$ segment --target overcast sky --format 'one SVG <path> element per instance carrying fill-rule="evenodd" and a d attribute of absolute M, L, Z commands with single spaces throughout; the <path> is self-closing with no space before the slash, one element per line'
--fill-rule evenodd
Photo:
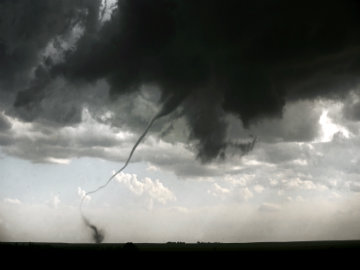
<path fill-rule="evenodd" d="M 120 1 L 42 0 L 26 1 L 6 0 L 0 2 L 0 145 L 0 241 L 92 242 L 91 231 L 84 224 L 79 210 L 80 200 L 87 192 L 101 186 L 125 163 L 132 148 L 153 117 L 161 111 L 162 117 L 157 120 L 136 150 L 129 165 L 106 188 L 85 197 L 83 210 L 88 219 L 104 233 L 104 242 L 163 242 L 174 241 L 232 242 L 354 239 L 360 238 L 360 83 L 360 20 L 358 14 L 360 6 L 356 1 L 275 1 L 253 1 L 243 4 L 233 1 L 124 0 Z"/>

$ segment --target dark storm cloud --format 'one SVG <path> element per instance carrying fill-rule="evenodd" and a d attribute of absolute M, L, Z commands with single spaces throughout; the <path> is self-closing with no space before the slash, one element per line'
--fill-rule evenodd
<path fill-rule="evenodd" d="M 1 113 L 0 116 L 0 132 L 3 131 L 5 131 L 11 128 L 11 124 Z"/>
<path fill-rule="evenodd" d="M 52 39 L 58 36 L 67 34 L 74 26 L 77 22 L 82 21 L 87 22 L 89 29 L 92 15 L 100 1 L 94 0 L 83 1 L 79 0 L 64 0 L 56 1 L 38 0 L 34 1 L 26 0 L 5 0 L 0 3 L 0 82 L 5 89 L 18 86 L 18 80 L 25 80 L 29 77 L 31 69 L 38 64 L 40 53 L 48 43 Z"/>
<path fill-rule="evenodd" d="M 93 32 L 97 24 L 98 9 L 100 4 L 100 0 L 74 1 L 70 0 L 52 1 L 41 0 L 31 1 L 5 1 L 0 2 L 0 90 L 4 99 L 1 106 L 11 114 L 17 116 L 26 121 L 44 120 L 49 124 L 56 124 L 65 125 L 77 123 L 81 120 L 81 107 L 82 101 L 77 98 L 69 98 L 69 91 L 65 91 L 71 86 L 63 83 L 61 90 L 58 80 L 52 80 L 47 71 L 52 64 L 51 58 L 44 55 L 44 51 L 51 42 L 58 43 L 56 39 L 69 37 L 75 26 L 82 27 L 88 32 Z M 72 96 L 78 97 L 77 91 L 72 86 Z M 7 106 L 6 102 L 13 102 L 13 108 Z M 14 100 L 14 93 L 17 94 Z"/>
<path fill-rule="evenodd" d="M 291 102 L 287 103 L 283 109 L 282 117 L 278 118 L 266 119 L 259 120 L 252 124 L 246 130 L 236 117 L 231 115 L 227 116 L 228 126 L 228 130 L 227 134 L 228 138 L 235 139 L 240 136 L 246 136 L 246 134 L 254 134 L 258 135 L 258 141 L 268 142 L 272 143 L 277 142 L 309 142 L 314 140 L 319 134 L 320 127 L 318 121 L 322 112 L 320 106 L 315 102 L 303 101 L 299 101 L 295 103 Z"/>
<path fill-rule="evenodd" d="M 227 125 L 225 121 L 225 116 L 224 112 L 218 103 L 219 96 L 214 94 L 210 96 L 203 92 L 199 92 L 194 94 L 184 103 L 185 111 L 185 115 L 191 128 L 191 132 L 190 137 L 196 141 L 196 145 L 199 153 L 199 157 L 204 161 L 208 161 L 212 158 L 217 156 L 218 154 L 223 155 L 224 151 Z M 211 106 L 211 110 L 207 109 Z"/>
<path fill-rule="evenodd" d="M 284 105 L 289 101 L 321 97 L 330 98 L 340 98 L 358 82 L 360 67 L 359 4 L 355 1 L 223 1 L 209 0 L 191 1 L 159 0 L 155 1 L 139 0 L 121 0 L 111 19 L 100 28 L 94 27 L 94 16 L 88 15 L 80 18 L 87 27 L 75 50 L 69 52 L 62 63 L 54 65 L 48 64 L 45 74 L 39 73 L 28 89 L 19 94 L 15 103 L 18 109 L 24 108 L 33 102 L 44 98 L 44 88 L 54 77 L 61 76 L 74 83 L 89 82 L 105 79 L 109 82 L 112 95 L 138 91 L 142 85 L 155 85 L 160 88 L 168 113 L 180 105 L 189 126 L 191 139 L 197 142 L 198 155 L 201 160 L 208 161 L 222 154 L 226 144 L 226 131 L 228 127 L 224 119 L 225 113 L 232 113 L 241 119 L 246 128 L 260 120 L 282 115 Z M 55 17 L 61 21 L 60 27 L 50 28 L 50 34 L 41 37 L 39 44 L 33 47 L 37 49 L 44 46 L 49 39 L 63 31 L 77 15 L 59 11 Z M 98 14 L 99 5 L 94 5 L 95 1 L 74 1 L 82 7 L 93 11 L 85 14 Z M 12 74 L 29 66 L 30 59 L 25 57 L 18 68 L 9 69 Z M 21 36 L 7 34 L 15 40 L 25 44 Z M 37 18 L 44 22 L 52 16 L 47 13 Z M 30 31 L 31 36 L 43 32 L 41 27 Z M 4 1 L 9 6 L 22 5 L 15 1 Z M 0 47 L 0 56 L 4 57 L 6 43 Z M 9 31 L 10 21 L 4 27 Z M 55 5 L 47 1 L 46 7 Z M 309 138 L 314 135 L 312 130 Z"/>
<path fill-rule="evenodd" d="M 351 106 L 346 108 L 345 112 L 345 116 L 349 119 L 351 120 L 358 121 L 360 120 L 360 102 L 357 102 L 351 105 Z"/>
<path fill-rule="evenodd" d="M 82 121 L 82 115 L 83 107 L 89 107 L 95 115 L 108 103 L 108 85 L 102 80 L 90 85 L 75 85 L 61 79 L 56 79 L 46 83 L 43 88 L 35 88 L 32 90 L 28 89 L 24 91 L 19 92 L 13 108 L 6 111 L 18 117 L 27 122 L 37 121 L 45 126 L 56 127 L 67 126 L 77 124 Z"/>
<path fill-rule="evenodd" d="M 20 91 L 17 95 L 13 109 L 8 109 L 9 112 L 27 122 L 31 122 L 35 121 L 46 122 L 51 125 L 72 125 L 81 121 L 82 104 L 86 101 L 79 98 L 82 94 L 80 90 L 59 80 L 55 80 L 51 81 L 48 79 L 43 80 L 38 78 L 32 86 L 25 91 Z"/>
<path fill-rule="evenodd" d="M 350 93 L 347 99 L 345 100 L 344 105 L 342 109 L 342 115 L 344 116 L 346 120 L 355 121 L 360 121 L 360 95 L 359 88 L 355 89 L 352 93 Z"/>

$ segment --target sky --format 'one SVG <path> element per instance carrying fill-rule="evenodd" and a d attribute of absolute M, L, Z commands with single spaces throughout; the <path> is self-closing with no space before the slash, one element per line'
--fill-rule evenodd
<path fill-rule="evenodd" d="M 355 1 L 252 1 L 244 4 L 237 1 L 115 0 L 94 0 L 30 1 L 6 0 L 0 2 L 0 157 L 0 241 L 93 242 L 92 232 L 81 217 L 80 202 L 84 198 L 82 209 L 84 216 L 104 234 L 104 242 L 244 242 L 360 239 L 360 201 L 360 86 L 359 81 L 360 37 L 359 3 Z M 113 179 L 106 188 L 89 195 L 85 193 L 104 184 L 127 160 L 132 148 L 155 115 L 159 116 L 137 148 L 128 166 Z"/>

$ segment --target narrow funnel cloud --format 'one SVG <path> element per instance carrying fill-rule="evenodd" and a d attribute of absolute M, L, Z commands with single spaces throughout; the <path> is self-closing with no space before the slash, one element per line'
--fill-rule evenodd
<path fill-rule="evenodd" d="M 127 167 L 137 147 L 146 135 L 153 124 L 157 119 L 168 114 L 173 111 L 174 108 L 176 108 L 179 102 L 174 102 L 174 97 L 170 97 L 165 101 L 163 106 L 161 110 L 152 118 L 147 126 L 144 131 L 138 139 L 134 145 L 124 165 L 108 179 L 106 183 L 91 191 L 85 193 L 81 200 L 80 207 L 81 214 L 84 222 L 86 226 L 90 228 L 93 232 L 93 238 L 96 243 L 100 243 L 104 240 L 104 235 L 99 230 L 96 226 L 89 222 L 89 221 L 85 216 L 82 210 L 82 206 L 85 199 L 87 195 L 93 194 L 104 188 L 121 172 Z M 175 99 L 178 100 L 180 99 Z"/>

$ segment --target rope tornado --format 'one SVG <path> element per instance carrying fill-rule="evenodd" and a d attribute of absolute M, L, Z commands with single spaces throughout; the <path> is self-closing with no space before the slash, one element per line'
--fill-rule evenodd
<path fill-rule="evenodd" d="M 153 124 L 157 119 L 169 113 L 169 109 L 165 105 L 151 120 L 144 131 L 138 139 L 132 148 L 132 149 L 124 165 L 108 179 L 106 183 L 91 191 L 86 192 L 85 194 L 82 198 L 80 204 L 80 210 L 83 221 L 85 225 L 93 231 L 93 238 L 96 243 L 100 243 L 103 241 L 104 237 L 103 232 L 98 229 L 94 224 L 90 223 L 89 219 L 85 216 L 82 209 L 83 203 L 87 195 L 93 194 L 104 188 L 121 172 L 127 167 L 137 147 L 146 135 Z"/>

